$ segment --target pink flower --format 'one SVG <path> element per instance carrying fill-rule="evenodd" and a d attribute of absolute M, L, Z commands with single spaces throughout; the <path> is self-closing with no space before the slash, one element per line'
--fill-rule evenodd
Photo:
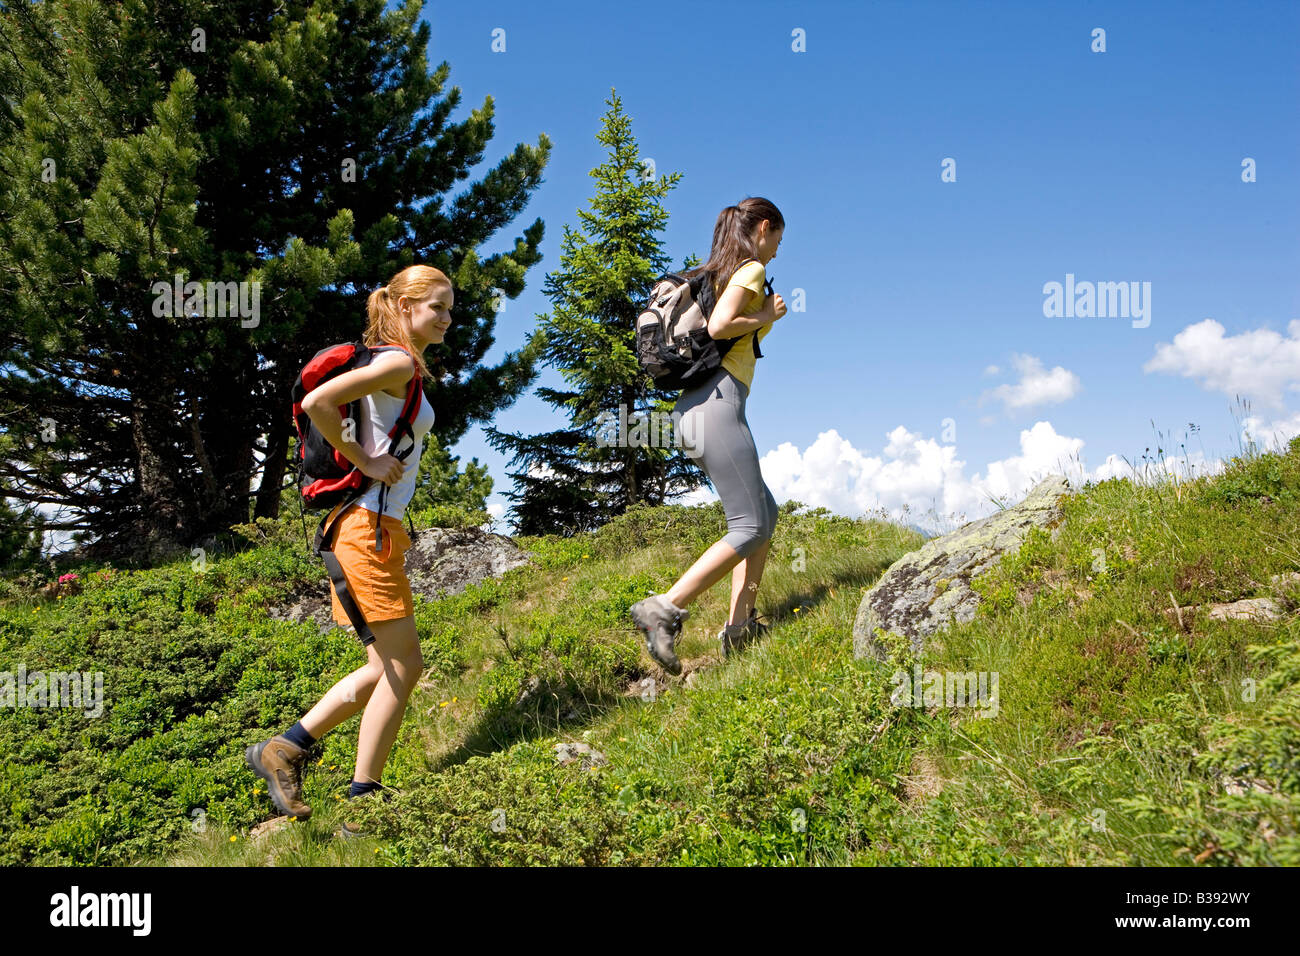
<path fill-rule="evenodd" d="M 69 573 L 58 577 L 58 583 L 63 584 L 78 579 L 78 575 L 75 573 Z"/>

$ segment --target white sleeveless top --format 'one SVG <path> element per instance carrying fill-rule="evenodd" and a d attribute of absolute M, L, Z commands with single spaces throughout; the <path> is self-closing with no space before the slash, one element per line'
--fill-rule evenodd
<path fill-rule="evenodd" d="M 400 521 L 414 493 L 424 441 L 436 417 L 426 394 L 422 394 L 418 410 L 412 425 L 416 444 L 404 461 L 404 470 L 401 479 L 389 488 L 383 513 Z M 396 423 L 406 399 L 396 398 L 384 391 L 380 390 L 361 397 L 362 418 L 359 442 L 371 456 L 387 454 L 390 441 L 388 434 Z M 379 493 L 383 485 L 376 480 L 358 500 L 360 506 L 372 512 L 379 512 Z M 411 440 L 404 437 L 396 450 L 401 451 Z"/>

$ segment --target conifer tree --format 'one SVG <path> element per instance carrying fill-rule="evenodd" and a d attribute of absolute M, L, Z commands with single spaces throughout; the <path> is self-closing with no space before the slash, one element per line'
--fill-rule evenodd
<path fill-rule="evenodd" d="M 481 465 L 475 457 L 460 471 L 459 456 L 454 456 L 439 443 L 435 434 L 430 434 L 423 450 L 417 482 L 409 507 L 414 511 L 437 506 L 448 506 L 472 512 L 487 510 L 487 500 L 493 490 L 493 481 L 486 466 Z"/>
<path fill-rule="evenodd" d="M 565 225 L 559 268 L 547 274 L 544 288 L 553 308 L 538 324 L 545 337 L 543 361 L 560 372 L 567 389 L 537 388 L 535 392 L 567 418 L 567 427 L 530 436 L 487 429 L 490 444 L 513 455 L 515 490 L 509 493 L 512 518 L 519 534 L 570 533 L 592 530 L 636 503 L 657 505 L 700 484 L 701 472 L 674 443 L 677 439 L 666 425 L 678 393 L 654 389 L 651 377 L 640 368 L 635 349 L 635 322 L 655 280 L 669 268 L 659 235 L 669 216 L 660 201 L 681 178 L 680 172 L 655 178 L 643 163 L 620 99 L 613 89 L 597 140 L 608 148 L 608 159 L 589 173 L 597 183 L 590 210 L 579 209 L 580 231 Z"/>
<path fill-rule="evenodd" d="M 450 194 L 478 163 L 493 132 L 491 97 L 459 123 L 449 119 L 461 100 L 457 87 L 443 93 L 450 65 L 429 69 L 420 0 L 387 7 L 384 0 L 15 0 L 0 6 L 0 427 L 14 453 L 0 458 L 0 480 L 13 500 L 63 511 L 48 527 L 95 538 L 103 550 L 137 555 L 167 549 L 279 509 L 291 434 L 290 385 L 304 362 L 326 345 L 360 338 L 367 292 L 413 261 L 447 272 L 455 287 L 454 323 L 444 343 L 425 354 L 445 382 L 428 390 L 443 446 L 508 405 L 533 381 L 540 342 L 534 333 L 494 366 L 481 363 L 494 341 L 495 298 L 520 294 L 527 269 L 539 262 L 543 223 L 535 220 L 503 253 L 480 259 L 476 250 L 516 218 L 541 180 L 551 143 L 520 144 L 481 178 Z M 216 283 L 236 283 L 257 314 L 230 315 L 228 298 L 210 308 Z M 205 284 L 197 304 L 156 290 L 175 282 Z"/>

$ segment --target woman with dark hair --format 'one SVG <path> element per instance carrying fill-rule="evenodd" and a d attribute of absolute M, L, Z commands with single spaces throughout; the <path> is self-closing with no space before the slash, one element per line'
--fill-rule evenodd
<path fill-rule="evenodd" d="M 706 274 L 716 296 L 707 329 L 714 340 L 737 338 L 710 379 L 681 393 L 673 413 L 679 416 L 683 443 L 718 491 L 727 517 L 727 534 L 705 551 L 666 593 L 651 595 L 629 609 L 636 627 L 644 633 L 649 654 L 669 672 L 680 675 L 681 667 L 675 653 L 675 642 L 692 601 L 731 571 L 730 616 L 717 637 L 726 656 L 763 631 L 754 603 L 779 509 L 762 478 L 756 447 L 744 413 L 755 367 L 756 345 L 787 310 L 780 295 L 765 295 L 765 267 L 775 256 L 783 235 L 784 219 L 776 206 L 766 199 L 750 197 L 722 211 L 716 222 L 709 260 L 684 276 Z"/>

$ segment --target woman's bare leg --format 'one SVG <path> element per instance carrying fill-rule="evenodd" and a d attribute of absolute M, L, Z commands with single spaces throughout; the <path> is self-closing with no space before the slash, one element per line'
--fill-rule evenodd
<path fill-rule="evenodd" d="M 382 660 L 375 649 L 375 644 L 367 645 L 368 662 L 339 680 L 301 720 L 301 724 L 308 734 L 317 739 L 362 710 L 368 702 L 384 671 Z"/>
<path fill-rule="evenodd" d="M 748 618 L 750 611 L 755 605 L 756 594 L 761 580 L 771 541 L 767 539 L 752 553 L 733 568 L 732 575 L 730 615 L 727 624 L 741 624 Z"/>
<path fill-rule="evenodd" d="M 376 639 L 371 647 L 380 659 L 382 667 L 380 677 L 365 706 L 358 740 L 356 768 L 353 779 L 359 782 L 379 781 L 403 717 L 407 700 L 422 674 L 423 662 L 413 615 L 396 620 L 375 622 L 370 625 Z"/>
<path fill-rule="evenodd" d="M 684 608 L 721 579 L 742 561 L 735 549 L 720 539 L 709 547 L 664 595 L 679 608 Z"/>

